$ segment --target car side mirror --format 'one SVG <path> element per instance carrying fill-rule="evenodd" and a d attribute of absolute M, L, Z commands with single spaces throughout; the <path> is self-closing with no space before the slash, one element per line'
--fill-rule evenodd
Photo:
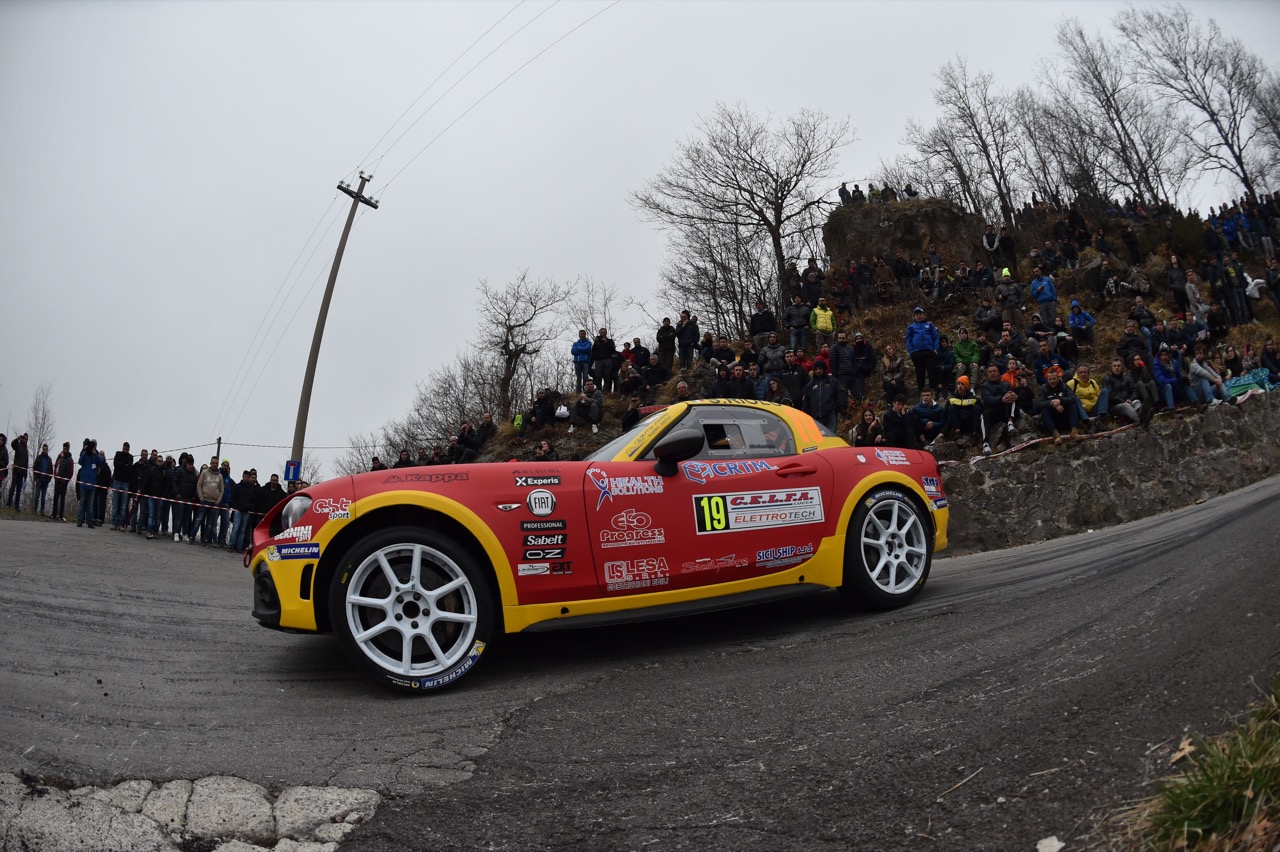
<path fill-rule="evenodd" d="M 653 451 L 657 460 L 655 471 L 663 477 L 675 476 L 678 463 L 691 458 L 701 452 L 705 443 L 705 437 L 701 429 L 680 429 L 667 435 L 655 445 Z"/>

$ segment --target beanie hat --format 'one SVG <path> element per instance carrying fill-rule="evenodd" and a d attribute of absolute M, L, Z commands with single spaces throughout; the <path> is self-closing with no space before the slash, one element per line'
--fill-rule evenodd
<path fill-rule="evenodd" d="M 967 376 L 961 375 L 957 380 L 957 384 L 961 385 L 967 390 L 970 386 L 970 381 Z"/>

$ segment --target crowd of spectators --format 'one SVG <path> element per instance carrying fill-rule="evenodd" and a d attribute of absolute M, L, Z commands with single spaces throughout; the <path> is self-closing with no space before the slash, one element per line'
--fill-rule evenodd
<path fill-rule="evenodd" d="M 232 479 L 230 460 L 213 457 L 197 471 L 193 455 L 182 451 L 176 459 L 157 450 L 142 450 L 136 461 L 126 441 L 110 460 L 94 439 L 85 438 L 77 456 L 68 441 L 63 443 L 60 453 L 51 458 L 47 443 L 30 459 L 27 433 L 14 438 L 11 448 L 6 436 L 0 433 L 0 486 L 6 485 L 6 505 L 16 512 L 23 512 L 23 493 L 30 475 L 34 492 L 30 511 L 58 522 L 68 522 L 68 495 L 74 495 L 72 517 L 78 527 L 93 529 L 110 524 L 110 530 L 131 532 L 153 540 L 158 538 L 195 545 L 218 546 L 239 554 L 250 544 L 249 534 L 260 518 L 293 490 L 307 483 L 291 482 L 288 490 L 281 486 L 278 475 L 273 473 L 266 484 L 259 484 L 256 469 L 243 470 L 240 481 Z"/>

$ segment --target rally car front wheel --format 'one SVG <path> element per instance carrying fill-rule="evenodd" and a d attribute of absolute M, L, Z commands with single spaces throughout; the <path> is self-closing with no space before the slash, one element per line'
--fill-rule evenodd
<path fill-rule="evenodd" d="M 436 690 L 456 682 L 475 667 L 491 638 L 495 620 L 491 594 L 475 558 L 446 537 L 434 531 L 405 526 L 378 531 L 359 541 L 346 555 L 334 577 L 329 599 L 331 624 L 345 652 L 363 673 L 391 688 L 416 694 Z"/>

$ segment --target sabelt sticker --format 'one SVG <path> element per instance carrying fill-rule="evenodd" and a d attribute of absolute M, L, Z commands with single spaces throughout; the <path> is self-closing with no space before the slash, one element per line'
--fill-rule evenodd
<path fill-rule="evenodd" d="M 534 534 L 532 535 L 525 535 L 523 539 L 523 546 L 529 547 L 564 546 L 567 542 L 567 535 L 563 534 Z"/>
<path fill-rule="evenodd" d="M 555 512 L 556 502 L 555 496 L 548 490 L 539 489 L 529 493 L 526 499 L 527 508 L 534 516 L 545 517 Z"/>
<path fill-rule="evenodd" d="M 272 561 L 287 560 L 318 559 L 320 554 L 320 545 L 316 543 L 301 543 L 299 544 L 290 544 L 270 545 L 267 549 L 267 560 Z"/>
<path fill-rule="evenodd" d="M 818 523 L 824 520 L 821 492 L 818 488 L 776 490 L 725 494 L 698 495 L 693 498 L 697 534 L 713 534 L 738 530 L 757 529 Z"/>

